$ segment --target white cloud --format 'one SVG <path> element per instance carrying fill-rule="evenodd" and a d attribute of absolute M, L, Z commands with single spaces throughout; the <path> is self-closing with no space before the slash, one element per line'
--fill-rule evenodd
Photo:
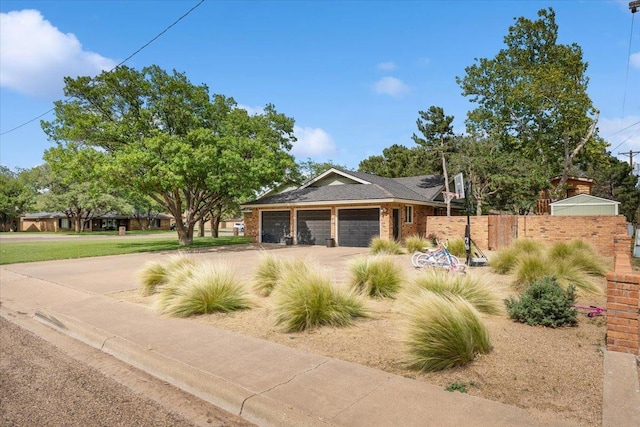
<path fill-rule="evenodd" d="M 323 130 L 319 128 L 304 127 L 294 126 L 294 134 L 297 140 L 293 145 L 292 152 L 293 155 L 299 158 L 303 158 L 319 156 L 329 156 L 336 153 L 336 147 L 334 142 L 330 135 Z"/>
<path fill-rule="evenodd" d="M 63 77 L 67 76 L 76 77 L 82 75 L 95 75 L 116 65 L 115 61 L 93 52 L 85 51 L 76 36 L 70 33 L 64 34 L 43 17 L 38 10 L 25 10 L 0 13 L 0 85 L 28 95 L 46 98 L 50 97 L 61 96 L 64 85 Z"/>
<path fill-rule="evenodd" d="M 383 62 L 378 64 L 377 67 L 379 70 L 390 71 L 395 70 L 397 67 L 395 63 L 390 61 L 388 62 Z"/>
<path fill-rule="evenodd" d="M 249 115 L 251 115 L 262 114 L 264 111 L 263 107 L 258 106 L 254 107 L 249 106 L 241 104 L 237 104 L 237 108 L 246 110 Z"/>
<path fill-rule="evenodd" d="M 621 119 L 619 118 L 610 119 L 606 118 L 600 118 L 598 123 L 599 135 L 612 145 L 607 149 L 610 150 L 612 155 L 626 161 L 630 157 L 618 154 L 630 151 L 640 151 L 640 116 L 627 116 Z"/>
<path fill-rule="evenodd" d="M 631 66 L 640 69 L 640 52 L 635 53 L 631 54 L 630 58 L 630 62 Z"/>
<path fill-rule="evenodd" d="M 374 89 L 377 93 L 389 95 L 393 97 L 399 97 L 410 92 L 409 87 L 401 80 L 394 77 L 387 77 L 382 78 L 374 84 Z"/>

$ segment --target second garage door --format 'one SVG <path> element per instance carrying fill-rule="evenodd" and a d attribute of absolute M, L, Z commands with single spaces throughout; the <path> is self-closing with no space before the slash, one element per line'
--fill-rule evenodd
<path fill-rule="evenodd" d="M 341 246 L 356 247 L 365 247 L 369 246 L 371 239 L 380 235 L 380 213 L 379 208 L 369 208 L 365 209 L 340 209 L 338 215 L 338 243 Z"/>
<path fill-rule="evenodd" d="M 324 245 L 327 239 L 331 238 L 331 211 L 327 209 L 322 210 L 303 210 L 297 212 L 296 232 L 297 236 L 297 244 L 306 245 Z"/>

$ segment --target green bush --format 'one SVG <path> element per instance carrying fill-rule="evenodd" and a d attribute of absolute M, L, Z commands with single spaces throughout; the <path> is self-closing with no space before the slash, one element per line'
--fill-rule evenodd
<path fill-rule="evenodd" d="M 400 244 L 396 241 L 383 239 L 379 237 L 374 237 L 371 241 L 370 246 L 370 250 L 372 254 L 385 254 L 394 255 L 403 254 L 404 251 Z"/>
<path fill-rule="evenodd" d="M 413 253 L 417 251 L 424 252 L 425 248 L 434 247 L 431 241 L 418 235 L 413 235 L 406 238 L 404 244 L 405 247 L 409 253 Z"/>
<path fill-rule="evenodd" d="M 193 268 L 187 275 L 183 276 L 183 282 L 171 287 L 171 293 L 164 305 L 163 313 L 176 317 L 184 317 L 215 312 L 228 312 L 236 310 L 250 308 L 250 302 L 244 288 L 228 266 L 206 263 Z"/>
<path fill-rule="evenodd" d="M 554 277 L 546 277 L 531 284 L 527 290 L 521 295 L 519 301 L 512 297 L 504 301 L 510 317 L 515 320 L 530 325 L 538 325 L 550 327 L 569 326 L 573 326 L 577 324 L 577 311 L 573 306 L 575 303 L 575 287 L 571 284 L 566 291 L 559 285 Z"/>
<path fill-rule="evenodd" d="M 456 296 L 463 298 L 472 304 L 478 311 L 489 314 L 500 314 L 500 301 L 496 293 L 477 279 L 461 275 L 454 275 L 444 272 L 433 271 L 417 277 L 413 282 L 418 288 L 427 290 L 441 295 L 445 297 Z"/>
<path fill-rule="evenodd" d="M 350 325 L 355 317 L 366 317 L 367 313 L 361 300 L 356 295 L 335 287 L 331 283 L 324 273 L 316 269 L 309 268 L 300 272 L 290 271 L 284 275 L 274 292 L 275 302 L 276 325 L 282 326 L 285 331 L 291 332 L 304 330 L 325 325 L 334 326 L 345 326 Z"/>
<path fill-rule="evenodd" d="M 372 258 L 360 257 L 351 262 L 349 266 L 351 274 L 350 286 L 360 293 L 364 294 L 371 297 L 395 297 L 401 286 L 403 278 L 402 269 L 396 264 L 392 258 L 381 256 L 377 256 Z"/>
<path fill-rule="evenodd" d="M 429 291 L 422 291 L 409 305 L 407 312 L 408 324 L 404 339 L 407 351 L 408 362 L 411 367 L 426 371 L 435 371 L 463 365 L 473 360 L 477 353 L 488 353 L 491 347 L 487 328 L 483 324 L 477 311 L 471 304 L 462 298 L 454 296 L 447 298 Z"/>

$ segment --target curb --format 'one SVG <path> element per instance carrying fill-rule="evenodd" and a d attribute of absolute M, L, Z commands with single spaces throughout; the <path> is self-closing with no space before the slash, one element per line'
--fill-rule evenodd
<path fill-rule="evenodd" d="M 130 341 L 85 324 L 69 316 L 51 313 L 44 310 L 36 310 L 34 318 L 43 323 L 112 356 L 153 376 L 169 383 L 212 404 L 224 409 L 258 425 L 291 427 L 302 426 L 331 426 L 335 425 L 310 416 L 290 406 L 253 392 L 223 379 L 174 359 L 165 356 L 151 349 L 146 349 Z"/>

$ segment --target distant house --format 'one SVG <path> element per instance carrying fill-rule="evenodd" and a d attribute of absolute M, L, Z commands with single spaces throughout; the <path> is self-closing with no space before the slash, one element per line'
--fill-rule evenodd
<path fill-rule="evenodd" d="M 375 236 L 390 240 L 401 240 L 412 234 L 422 234 L 426 228 L 426 216 L 446 215 L 446 204 L 444 198 L 444 179 L 440 176 L 430 175 L 400 178 L 387 178 L 365 173 L 348 171 L 332 168 L 296 187 L 276 194 L 270 193 L 242 205 L 244 215 L 245 235 L 260 243 L 282 243 L 304 245 L 316 245 L 335 244 L 342 246 L 366 247 Z M 452 214 L 460 214 L 463 207 L 461 201 L 453 200 L 452 205 Z"/>
<path fill-rule="evenodd" d="M 585 194 L 590 195 L 592 192 L 592 188 L 595 183 L 595 180 L 589 178 L 579 177 L 569 177 L 561 194 L 556 194 L 562 199 L 572 197 L 581 194 Z M 551 213 L 550 206 L 553 201 L 551 194 L 556 192 L 556 190 L 562 178 L 558 176 L 553 178 L 550 180 L 551 186 L 551 190 L 544 190 L 537 201 L 536 214 L 542 215 Z"/>
<path fill-rule="evenodd" d="M 113 213 L 108 213 L 90 219 L 85 222 L 85 231 L 99 231 L 118 230 L 122 225 L 127 230 L 131 230 L 144 229 L 148 228 L 161 230 L 169 230 L 172 216 L 159 213 L 147 228 L 147 221 L 144 217 L 138 221 L 135 217 Z M 48 231 L 46 232 L 73 231 L 74 227 L 73 220 L 67 217 L 64 213 L 58 212 L 40 212 L 36 213 L 26 214 L 20 217 L 19 231 L 38 232 Z"/>
<path fill-rule="evenodd" d="M 578 194 L 578 195 L 557 201 L 550 204 L 550 211 L 551 215 L 556 216 L 581 215 L 618 215 L 620 202 L 614 201 L 586 194 Z"/>

